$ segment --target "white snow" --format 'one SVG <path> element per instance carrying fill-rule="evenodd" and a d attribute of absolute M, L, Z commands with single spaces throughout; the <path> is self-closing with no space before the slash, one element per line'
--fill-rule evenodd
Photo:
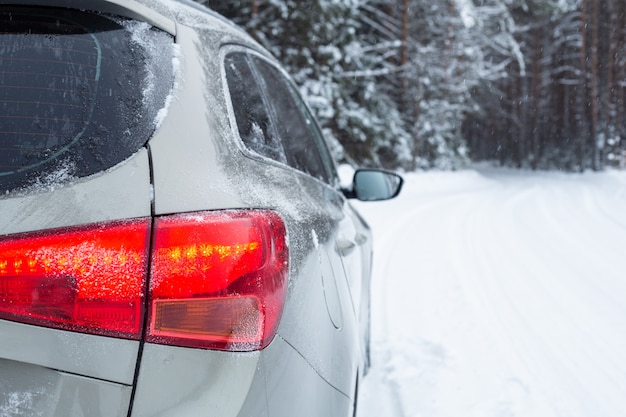
<path fill-rule="evenodd" d="M 28 194 L 33 192 L 46 191 L 51 191 L 64 186 L 76 179 L 74 174 L 76 170 L 76 166 L 75 162 L 68 159 L 64 159 L 60 163 L 53 171 L 44 173 L 35 179 L 33 183 L 26 186 L 21 189 L 14 192 L 15 195 L 20 194 Z"/>
<path fill-rule="evenodd" d="M 371 224 L 375 235 L 375 265 L 373 285 L 372 370 L 362 383 L 358 417 L 516 417 L 616 417 L 626 415 L 626 172 L 572 174 L 519 172 L 481 167 L 456 173 L 432 172 L 406 175 L 406 188 L 397 200 L 379 203 L 356 204 Z"/>
<path fill-rule="evenodd" d="M 474 7 L 472 3 L 468 0 L 456 0 L 456 5 L 465 28 L 470 28 L 476 25 L 476 19 Z"/>

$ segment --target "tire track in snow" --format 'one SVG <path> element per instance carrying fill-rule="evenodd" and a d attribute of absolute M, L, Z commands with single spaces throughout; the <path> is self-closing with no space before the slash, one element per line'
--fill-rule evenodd
<path fill-rule="evenodd" d="M 558 404 L 553 393 L 546 399 L 546 403 L 557 404 L 557 410 L 571 416 L 582 415 L 610 415 L 616 408 L 611 406 L 611 394 L 599 400 L 589 393 L 606 378 L 618 380 L 623 368 L 615 373 L 615 365 L 605 362 L 617 344 L 624 342 L 613 334 L 620 329 L 626 330 L 620 322 L 625 317 L 625 311 L 615 296 L 593 282 L 616 271 L 597 261 L 597 256 L 588 256 L 589 251 L 600 251 L 600 258 L 606 259 L 611 247 L 593 247 L 590 243 L 596 235 L 601 246 L 609 231 L 602 228 L 607 219 L 589 204 L 596 196 L 587 185 L 568 187 L 549 181 L 524 200 L 511 206 L 509 218 L 503 221 L 508 225 L 514 217 L 526 222 L 526 226 L 520 229 L 520 238 L 517 245 L 509 243 L 511 249 L 528 259 L 535 259 L 534 265 L 536 269 L 519 282 L 525 284 L 526 300 L 535 302 L 542 315 L 534 315 L 515 302 L 514 294 L 508 294 L 513 305 L 517 307 L 517 316 L 527 329 L 527 339 L 537 341 L 522 351 L 530 358 L 542 364 L 535 366 L 535 385 L 544 386 L 543 392 L 557 392 L 546 379 L 564 386 L 559 390 L 574 397 L 569 404 Z M 625 295 L 623 283 L 606 287 Z M 522 218 L 529 213 L 537 213 L 542 222 Z M 624 264 L 608 256 L 608 264 Z M 604 311 L 601 315 L 606 320 L 598 320 L 598 310 Z M 532 204 L 536 207 L 530 212 L 527 206 Z M 502 293 L 508 289 L 502 285 Z M 593 277 L 587 271 L 594 271 Z M 542 239 L 532 238 L 540 235 Z"/>
<path fill-rule="evenodd" d="M 427 207 L 420 206 L 416 209 L 402 213 L 393 213 L 394 219 L 394 226 L 390 228 L 376 227 L 377 232 L 374 237 L 375 241 L 375 258 L 372 287 L 372 316 L 378 318 L 372 322 L 372 369 L 365 381 L 365 385 L 374 378 L 383 382 L 382 386 L 386 388 L 381 391 L 380 387 L 370 389 L 375 392 L 375 397 L 367 391 L 367 384 L 363 387 L 358 409 L 361 410 L 358 416 L 403 417 L 407 416 L 404 407 L 400 390 L 400 383 L 395 376 L 396 370 L 392 360 L 396 353 L 388 341 L 390 337 L 388 333 L 389 324 L 387 283 L 388 271 L 394 271 L 394 253 L 403 246 L 404 236 L 407 232 L 407 226 L 411 226 L 416 218 L 421 218 L 425 212 L 440 204 L 431 202 Z"/>
<path fill-rule="evenodd" d="M 476 237 L 480 229 L 489 233 L 483 244 L 475 246 L 474 257 L 480 262 L 476 270 L 463 274 L 474 282 L 467 282 L 468 296 L 484 304 L 491 314 L 483 312 L 483 320 L 489 323 L 489 315 L 493 316 L 494 329 L 509 342 L 500 340 L 503 370 L 507 368 L 526 377 L 512 376 L 515 380 L 528 381 L 523 385 L 535 387 L 534 396 L 506 411 L 510 415 L 524 415 L 512 413 L 512 409 L 535 409 L 529 415 L 559 415 L 566 409 L 565 415 L 611 415 L 606 403 L 589 397 L 585 379 L 599 372 L 587 369 L 586 376 L 579 375 L 580 363 L 597 363 L 590 351 L 597 349 L 592 338 L 599 331 L 595 328 L 586 336 L 578 323 L 595 314 L 577 314 L 576 309 L 583 307 L 590 295 L 589 288 L 569 290 L 569 286 L 586 284 L 575 279 L 565 283 L 569 275 L 575 278 L 575 268 L 563 275 L 561 268 L 567 268 L 566 263 L 572 254 L 580 254 L 579 239 L 553 239 L 552 235 L 571 235 L 582 219 L 567 215 L 570 211 L 557 212 L 553 218 L 547 219 L 541 208 L 546 201 L 559 202 L 549 197 L 554 190 L 532 184 L 522 184 L 511 189 L 510 196 L 488 204 L 482 212 L 482 216 L 472 217 L 467 224 L 474 224 L 473 230 L 467 229 L 467 238 Z M 569 404 L 559 404 L 554 395 L 547 398 L 542 393 L 554 391 L 575 396 L 569 403 L 576 403 L 577 398 L 586 398 L 574 408 Z M 510 254 L 506 263 L 494 262 L 494 253 L 505 257 Z M 577 353 L 569 355 L 564 353 L 571 344 L 577 347 Z M 516 229 L 511 230 L 511 224 L 525 222 Z M 563 245 L 570 246 L 569 250 L 556 251 Z M 551 384 L 561 384 L 565 388 L 552 388 Z M 588 411 L 581 414 L 575 412 L 580 408 Z M 547 374 L 552 382 L 543 382 Z M 574 323 L 567 318 L 578 317 Z M 585 328 L 593 328 L 592 322 Z M 581 198 L 586 198 L 586 193 L 582 193 Z M 621 328 L 614 325 L 613 330 Z M 549 372 L 552 367 L 557 371 Z M 556 260 L 549 258 L 556 255 Z"/>
<path fill-rule="evenodd" d="M 425 223 L 420 220 L 430 218 L 448 207 L 454 207 L 456 203 L 475 191 L 464 191 L 452 194 L 437 191 L 428 195 L 415 198 L 417 208 L 401 213 L 391 212 L 382 205 L 379 207 L 386 212 L 380 216 L 381 223 L 374 225 L 375 233 L 375 257 L 372 305 L 374 320 L 372 329 L 373 359 L 375 378 L 385 381 L 387 399 L 381 402 L 391 404 L 387 409 L 375 413 L 376 406 L 372 401 L 365 401 L 365 406 L 360 405 L 361 409 L 365 408 L 369 415 L 401 417 L 413 415 L 411 410 L 407 408 L 403 399 L 406 395 L 403 385 L 407 379 L 416 380 L 427 388 L 426 383 L 445 360 L 445 351 L 437 344 L 425 339 L 412 340 L 403 338 L 402 330 L 396 331 L 396 317 L 406 315 L 392 310 L 392 306 L 411 305 L 407 302 L 403 303 L 397 300 L 397 294 L 389 294 L 389 287 L 394 288 L 394 283 L 407 278 L 402 265 L 398 265 L 397 258 L 416 259 L 415 253 L 424 250 L 407 244 L 425 240 L 419 236 L 427 236 L 437 231 L 438 225 Z M 388 217 L 394 218 L 392 227 L 381 227 Z M 419 368 L 425 364 L 427 369 Z M 417 359 L 420 364 L 413 363 Z"/>
<path fill-rule="evenodd" d="M 373 293 L 374 373 L 364 381 L 371 387 L 359 417 L 473 416 L 594 417 L 598 415 L 616 417 L 626 408 L 626 364 L 622 354 L 626 349 L 626 310 L 622 301 L 626 298 L 625 265 L 622 253 L 625 246 L 626 195 L 607 195 L 602 177 L 588 176 L 577 178 L 555 175 L 505 175 L 498 171 L 485 173 L 486 178 L 473 177 L 468 190 L 455 186 L 431 193 L 406 190 L 411 209 L 400 215 L 389 207 L 372 210 L 364 204 L 362 208 L 374 229 L 377 248 Z M 386 382 L 389 399 L 378 408 L 370 406 L 381 399 L 377 396 Z M 394 225 L 385 231 L 386 221 L 391 218 Z M 408 207 L 405 200 L 398 207 Z"/>
<path fill-rule="evenodd" d="M 534 201 L 542 187 L 530 184 L 508 189 L 475 220 L 475 228 L 486 232 L 485 244 L 476 246 L 475 256 L 479 270 L 469 276 L 475 279 L 478 275 L 484 279 L 480 282 L 468 283 L 475 291 L 476 299 L 485 306 L 484 322 L 491 322 L 491 334 L 486 336 L 493 339 L 500 362 L 495 370 L 501 385 L 507 385 L 505 381 L 516 381 L 522 389 L 523 395 L 514 392 L 504 392 L 499 404 L 492 404 L 490 409 L 497 409 L 498 413 L 512 416 L 549 414 L 558 411 L 545 401 L 543 394 L 547 389 L 537 389 L 536 377 L 532 371 L 539 366 L 536 360 L 543 355 L 556 356 L 550 345 L 536 328 L 535 311 L 545 311 L 550 308 L 550 302 L 542 299 L 548 292 L 543 286 L 543 279 L 536 279 L 543 274 L 537 267 L 543 263 L 528 261 L 541 255 L 545 249 L 538 249 L 541 240 L 532 236 L 538 232 L 528 225 L 521 225 L 516 231 L 510 226 L 523 220 L 514 214 L 516 209 Z M 494 254 L 507 262 L 494 262 Z M 535 353 L 539 344 L 543 345 L 540 356 Z M 551 233 L 551 230 L 539 230 L 540 234 Z M 524 236 L 524 231 L 529 231 L 528 236 Z"/>

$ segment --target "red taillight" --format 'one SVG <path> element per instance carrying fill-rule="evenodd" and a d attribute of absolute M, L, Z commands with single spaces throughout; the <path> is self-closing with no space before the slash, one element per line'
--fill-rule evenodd
<path fill-rule="evenodd" d="M 260 349 L 268 345 L 275 335 L 282 312 L 286 292 L 288 255 L 285 224 L 275 212 L 251 211 L 213 212 L 157 218 L 155 224 L 154 251 L 152 257 L 149 309 L 149 325 L 146 338 L 149 342 L 212 349 L 243 351 Z"/>
<path fill-rule="evenodd" d="M 141 337 L 150 219 L 143 219 L 128 222 L 103 224 L 65 230 L 58 230 L 7 237 L 0 240 L 0 318 L 55 328 L 137 339 Z"/>
<path fill-rule="evenodd" d="M 242 211 L 212 212 L 161 217 L 155 220 L 146 340 L 155 343 L 213 349 L 244 351 L 260 349 L 268 345 L 276 333 L 286 295 L 288 251 L 286 244 L 286 230 L 282 219 L 273 211 Z M 0 239 L 0 318 L 55 328 L 138 340 L 142 335 L 146 285 L 148 251 L 151 227 L 149 218 L 133 221 L 10 236 Z"/>

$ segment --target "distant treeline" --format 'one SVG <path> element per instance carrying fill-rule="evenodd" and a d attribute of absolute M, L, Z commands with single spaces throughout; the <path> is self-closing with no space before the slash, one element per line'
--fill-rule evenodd
<path fill-rule="evenodd" d="M 626 86 L 626 1 L 620 0 L 212 0 L 200 1 L 244 27 L 286 66 L 317 115 L 339 160 L 361 165 L 374 165 L 408 170 L 433 167 L 448 169 L 461 168 L 472 160 L 495 160 L 510 166 L 577 171 L 587 169 L 600 170 L 607 166 L 626 167 L 626 108 L 624 102 Z"/>

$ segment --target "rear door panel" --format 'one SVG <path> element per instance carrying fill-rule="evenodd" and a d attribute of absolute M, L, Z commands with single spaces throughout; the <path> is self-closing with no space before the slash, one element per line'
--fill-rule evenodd
<path fill-rule="evenodd" d="M 58 330 L 4 320 L 0 320 L 0 417 L 25 416 L 90 416 L 127 416 L 139 346 L 136 341 Z M 4 237 L 16 233 L 103 222 L 136 217 L 149 217 L 151 210 L 151 191 L 148 159 L 146 150 L 142 149 L 128 160 L 106 172 L 76 181 L 76 183 L 54 184 L 34 190 L 29 194 L 11 193 L 0 199 L 0 236 Z"/>

